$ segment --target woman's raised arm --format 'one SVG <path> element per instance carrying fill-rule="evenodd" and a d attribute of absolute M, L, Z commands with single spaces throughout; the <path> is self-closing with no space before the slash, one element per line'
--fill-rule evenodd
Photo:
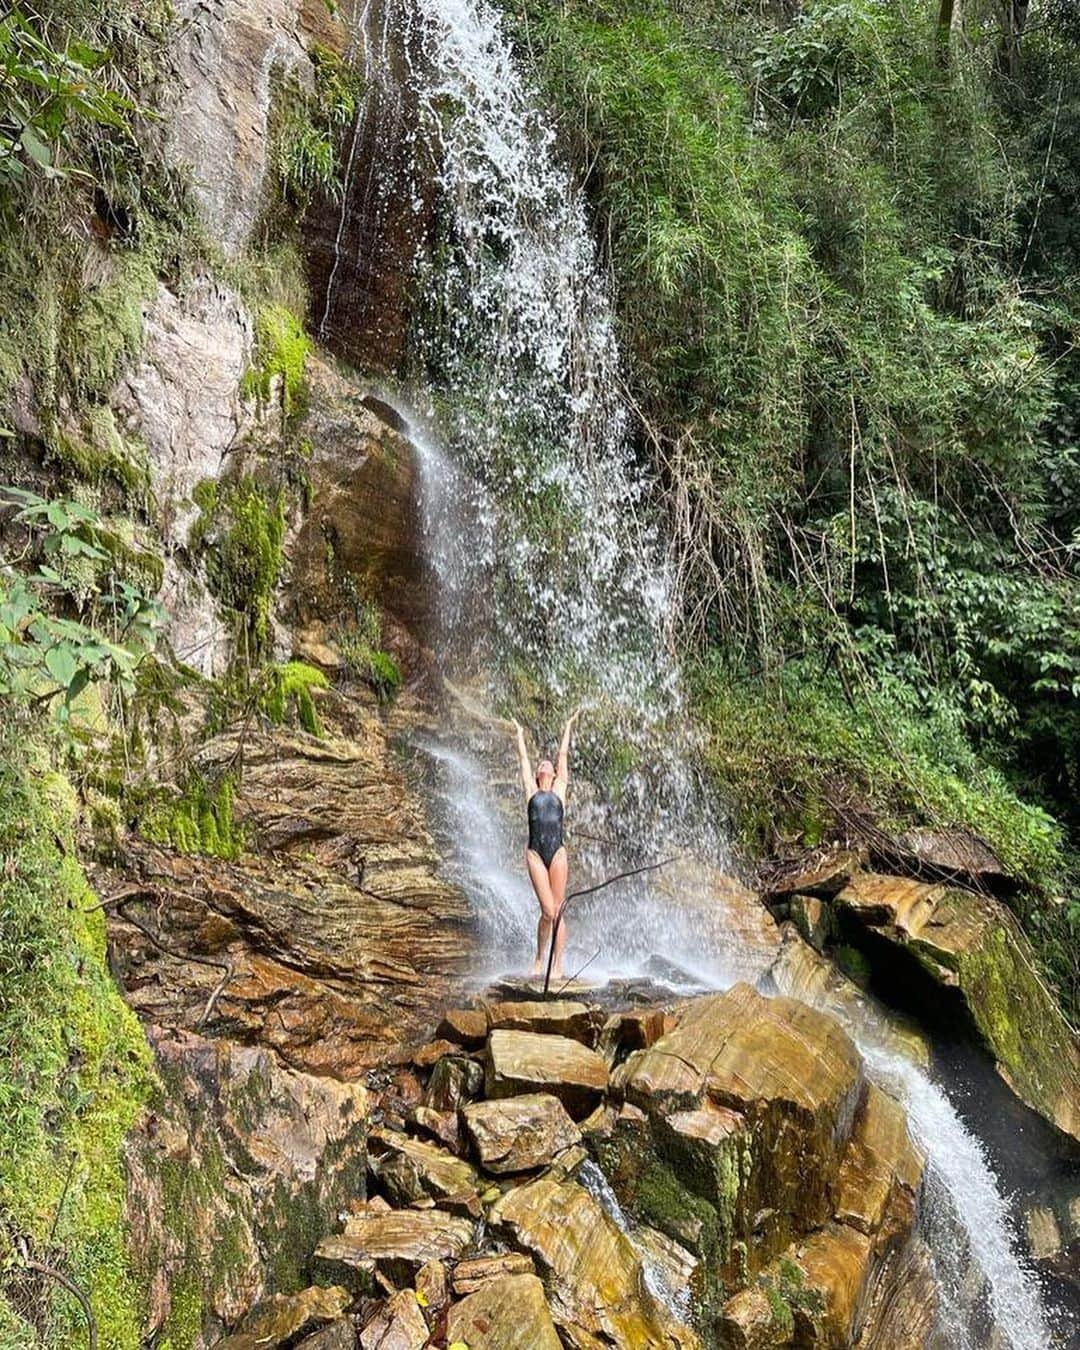
<path fill-rule="evenodd" d="M 569 754 L 570 742 L 573 729 L 580 715 L 580 709 L 574 712 L 568 720 L 564 729 L 558 755 L 556 770 L 556 776 L 564 785 L 569 783 Z"/>
<path fill-rule="evenodd" d="M 522 783 L 527 802 L 536 791 L 536 783 L 529 758 L 522 726 L 515 718 L 511 720 L 515 731 Z"/>

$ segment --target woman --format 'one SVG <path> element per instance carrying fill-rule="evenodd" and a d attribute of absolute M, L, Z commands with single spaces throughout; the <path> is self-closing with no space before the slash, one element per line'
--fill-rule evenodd
<path fill-rule="evenodd" d="M 568 857 L 563 838 L 564 809 L 569 776 L 568 759 L 571 734 L 580 713 L 576 711 L 565 724 L 556 767 L 548 760 L 541 761 L 533 775 L 521 724 L 514 720 L 521 774 L 528 811 L 529 841 L 525 856 L 530 879 L 541 909 L 541 915 L 538 926 L 536 959 L 531 973 L 534 978 L 543 975 L 553 926 L 565 902 L 568 873 Z M 552 971 L 553 978 L 563 978 L 563 955 L 566 939 L 566 921 L 559 923 L 555 946 Z"/>

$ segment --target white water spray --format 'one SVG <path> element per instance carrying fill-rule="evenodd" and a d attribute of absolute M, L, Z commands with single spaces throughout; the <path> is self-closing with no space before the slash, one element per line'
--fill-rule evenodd
<path fill-rule="evenodd" d="M 588 693 L 603 730 L 593 777 L 614 779 L 575 796 L 573 807 L 575 885 L 676 849 L 715 859 L 723 850 L 694 767 L 697 756 L 669 643 L 670 571 L 650 521 L 653 486 L 628 449 L 610 297 L 577 191 L 556 158 L 552 129 L 522 80 L 495 9 L 484 0 L 383 0 L 378 41 L 393 33 L 407 90 L 378 96 L 414 110 L 411 181 L 381 184 L 369 166 L 359 208 L 379 213 L 371 192 L 406 192 L 419 204 L 421 175 L 434 173 L 439 195 L 437 240 L 417 261 L 416 372 L 410 399 L 422 409 L 418 434 L 430 560 L 439 580 L 439 654 L 453 677 L 480 686 L 494 705 L 534 690 L 542 704 Z M 1050 1343 L 1037 1293 L 1015 1257 L 1005 1206 L 985 1159 L 945 1098 L 921 1072 L 868 1046 L 867 1062 L 906 1099 L 913 1131 L 931 1160 L 930 1240 L 957 1347 L 974 1350 L 963 1270 L 973 1263 L 982 1275 L 990 1317 L 1015 1350 L 1039 1350 Z M 426 745 L 439 773 L 446 831 L 459 845 L 454 861 L 500 956 L 528 949 L 537 910 L 520 868 L 521 843 L 503 810 L 521 814 L 510 745 Z M 663 952 L 719 988 L 739 973 L 736 948 L 707 884 L 668 895 L 640 883 L 574 915 L 569 970 L 601 946 L 604 960 L 589 972 L 638 969 L 649 955 Z M 505 756 L 505 783 L 491 756 Z M 384 51 L 374 75 L 392 66 Z"/>

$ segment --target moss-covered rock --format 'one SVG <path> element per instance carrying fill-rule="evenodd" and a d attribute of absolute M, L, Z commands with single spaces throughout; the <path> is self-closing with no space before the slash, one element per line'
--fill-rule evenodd
<path fill-rule="evenodd" d="M 33 775 L 18 765 L 11 745 L 0 767 L 0 1191 L 4 1199 L 0 1228 L 0 1343 L 6 1350 L 80 1343 L 87 1328 L 79 1303 L 55 1281 L 27 1274 L 24 1257 L 56 1269 L 83 1288 L 90 1301 L 101 1344 L 112 1350 L 137 1350 L 142 1332 L 146 1288 L 128 1252 L 122 1151 L 124 1140 L 155 1088 L 152 1061 L 143 1033 L 111 980 L 106 957 L 104 916 L 74 856 L 75 797 L 62 777 Z"/>
<path fill-rule="evenodd" d="M 1030 944 L 1006 909 L 991 897 L 943 885 L 932 885 L 889 876 L 860 874 L 839 893 L 835 902 L 844 915 L 868 932 L 890 942 L 921 967 L 937 985 L 958 990 L 1004 1081 L 1030 1106 L 1065 1133 L 1080 1139 L 1080 1046 L 1039 973 Z"/>

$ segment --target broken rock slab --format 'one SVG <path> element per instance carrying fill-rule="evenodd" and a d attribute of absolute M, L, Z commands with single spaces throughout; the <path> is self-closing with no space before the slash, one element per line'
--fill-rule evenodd
<path fill-rule="evenodd" d="M 532 1170 L 547 1165 L 561 1151 L 580 1141 L 580 1132 L 557 1097 L 549 1094 L 528 1094 L 518 1097 L 475 1103 L 463 1109 L 462 1118 L 473 1147 L 485 1170 L 498 1175 Z"/>
<path fill-rule="evenodd" d="M 554 1000 L 547 1002 L 502 1002 L 489 1005 L 486 1010 L 490 1028 L 529 1031 L 542 1034 L 563 1036 L 591 1047 L 595 1045 L 605 1019 L 603 1012 L 596 1007 L 573 1001 Z"/>
<path fill-rule="evenodd" d="M 561 1350 L 561 1343 L 545 1299 L 543 1285 L 534 1274 L 506 1275 L 490 1282 L 455 1305 L 451 1310 L 448 1322 L 448 1343 L 468 1346 L 470 1350 Z"/>
<path fill-rule="evenodd" d="M 582 1119 L 595 1108 L 608 1085 L 608 1069 L 603 1059 L 588 1047 L 566 1037 L 511 1030 L 494 1030 L 489 1037 L 486 1067 L 486 1089 L 488 1098 L 497 1099 L 540 1092 L 557 1096 L 573 1119 Z"/>
<path fill-rule="evenodd" d="M 516 1248 L 532 1255 L 545 1272 L 553 1320 L 572 1344 L 626 1346 L 641 1350 L 700 1350 L 700 1343 L 694 1331 L 674 1319 L 647 1289 L 641 1260 L 629 1241 L 590 1192 L 576 1182 L 552 1172 L 506 1193 L 490 1212 L 490 1225 Z"/>
<path fill-rule="evenodd" d="M 370 1135 L 371 1165 L 393 1200 L 404 1206 L 426 1197 L 437 1201 L 476 1193 L 480 1186 L 480 1179 L 472 1166 L 438 1145 L 389 1130 L 377 1130 Z"/>
<path fill-rule="evenodd" d="M 293 1295 L 277 1295 L 256 1306 L 243 1320 L 237 1332 L 218 1343 L 216 1350 L 264 1350 L 268 1347 L 294 1343 L 300 1338 L 342 1318 L 353 1297 L 342 1287 L 313 1287 Z"/>
<path fill-rule="evenodd" d="M 950 886 L 926 884 L 895 877 L 863 873 L 838 894 L 835 903 L 848 918 L 917 962 L 936 985 L 957 990 L 1006 1083 L 1025 1103 L 1065 1133 L 1080 1141 L 1080 1046 L 1038 972 L 1032 947 L 1012 916 L 998 900 Z"/>
<path fill-rule="evenodd" d="M 406 1289 L 395 1293 L 367 1324 L 360 1333 L 361 1350 L 422 1350 L 429 1340 L 429 1330 L 413 1289 Z"/>
<path fill-rule="evenodd" d="M 392 1278 L 399 1277 L 403 1283 L 413 1279 L 420 1267 L 433 1260 L 455 1260 L 461 1257 L 473 1241 L 475 1225 L 468 1220 L 450 1215 L 436 1209 L 409 1210 L 364 1213 L 347 1219 L 344 1234 L 323 1239 L 316 1248 L 315 1257 L 332 1267 L 366 1271 L 381 1269 Z"/>

